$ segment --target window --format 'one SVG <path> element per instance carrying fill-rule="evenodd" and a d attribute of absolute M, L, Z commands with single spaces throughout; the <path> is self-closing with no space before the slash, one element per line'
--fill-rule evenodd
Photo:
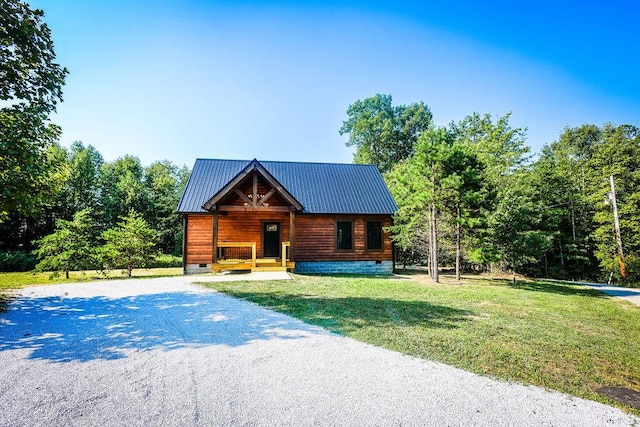
<path fill-rule="evenodd" d="M 377 250 L 382 249 L 382 229 L 381 222 L 367 222 L 367 226 L 366 230 L 367 234 L 367 249 L 372 250 Z"/>
<path fill-rule="evenodd" d="M 337 249 L 345 249 L 349 250 L 353 248 L 352 223 L 351 221 L 336 221 L 337 237 Z"/>

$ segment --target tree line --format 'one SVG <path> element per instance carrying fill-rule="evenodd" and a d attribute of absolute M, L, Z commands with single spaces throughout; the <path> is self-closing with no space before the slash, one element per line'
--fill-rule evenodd
<path fill-rule="evenodd" d="M 399 263 L 426 263 L 434 280 L 438 280 L 438 266 L 454 265 L 458 279 L 463 270 L 501 269 L 528 275 L 564 279 L 605 281 L 612 277 L 616 282 L 640 283 L 640 131 L 636 126 L 607 124 L 600 126 L 589 124 L 563 130 L 557 140 L 546 145 L 535 159 L 526 143 L 526 128 L 512 127 L 509 114 L 499 117 L 475 113 L 446 126 L 435 126 L 428 106 L 423 101 L 407 105 L 393 105 L 391 95 L 377 95 L 350 104 L 340 133 L 349 135 L 347 146 L 355 146 L 354 162 L 377 164 L 399 206 L 392 229 Z M 610 198 L 610 176 L 614 176 L 624 254 L 625 273 L 621 272 L 615 236 L 613 211 L 605 202 Z"/>
<path fill-rule="evenodd" d="M 48 189 L 49 193 L 37 209 L 26 212 L 15 210 L 8 211 L 0 224 L 0 260 L 5 270 L 28 269 L 35 267 L 35 253 L 42 260 L 46 253 L 39 249 L 46 242 L 42 239 L 60 229 L 72 230 L 69 224 L 77 226 L 72 235 L 86 237 L 87 255 L 85 261 L 76 263 L 73 269 L 109 265 L 90 254 L 105 243 L 105 231 L 119 228 L 122 222 L 136 218 L 153 232 L 155 247 L 161 253 L 178 256 L 182 253 L 182 226 L 180 218 L 175 212 L 190 172 L 186 166 L 179 167 L 167 160 L 154 162 L 145 168 L 138 158 L 127 155 L 110 162 L 105 162 L 97 149 L 90 145 L 85 146 L 82 142 L 74 142 L 68 150 L 54 142 L 48 147 L 46 155 L 52 157 L 51 164 L 55 166 L 55 172 L 49 176 Z M 48 267 L 52 268 L 58 264 L 49 262 Z"/>

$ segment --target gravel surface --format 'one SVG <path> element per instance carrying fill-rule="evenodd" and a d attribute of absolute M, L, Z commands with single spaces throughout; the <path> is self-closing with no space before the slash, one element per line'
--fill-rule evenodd
<path fill-rule="evenodd" d="M 88 425 L 105 426 L 164 425 L 168 426 L 213 425 L 480 425 L 542 425 L 563 426 L 640 425 L 640 419 L 605 405 L 534 387 L 502 382 L 429 361 L 425 361 L 344 338 L 283 315 L 189 284 L 190 279 L 182 277 L 26 288 L 0 317 L 0 426 Z"/>

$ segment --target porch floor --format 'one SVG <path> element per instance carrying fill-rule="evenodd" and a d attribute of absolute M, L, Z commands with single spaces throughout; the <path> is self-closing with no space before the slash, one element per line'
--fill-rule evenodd
<path fill-rule="evenodd" d="M 219 260 L 212 265 L 212 271 L 215 272 L 230 270 L 249 270 L 253 272 L 276 271 L 285 271 L 289 270 L 292 271 L 295 267 L 295 262 L 287 261 L 283 267 L 281 258 L 256 258 L 255 268 L 251 259 L 225 260 Z"/>

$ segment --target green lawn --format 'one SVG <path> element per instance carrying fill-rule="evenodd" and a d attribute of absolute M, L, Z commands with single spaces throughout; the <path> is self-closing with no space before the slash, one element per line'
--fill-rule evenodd
<path fill-rule="evenodd" d="M 106 276 L 94 270 L 89 271 L 78 271 L 70 272 L 70 278 L 66 279 L 63 273 L 57 277 L 52 278 L 51 273 L 45 272 L 40 273 L 30 272 L 0 273 L 0 295 L 2 290 L 17 289 L 32 285 L 44 285 L 64 283 L 84 282 L 102 280 L 127 278 L 123 275 L 122 270 L 111 270 L 106 272 Z M 176 268 L 133 269 L 132 278 L 149 277 L 177 276 L 182 275 L 183 271 L 181 267 Z"/>
<path fill-rule="evenodd" d="M 485 375 L 532 384 L 615 405 L 594 391 L 602 386 L 618 386 L 640 391 L 640 308 L 624 301 L 611 299 L 594 290 L 568 284 L 535 282 L 531 281 L 510 285 L 509 280 L 468 277 L 460 285 L 445 276 L 445 283 L 435 284 L 418 275 L 400 278 L 322 277 L 295 275 L 293 281 L 253 282 L 218 282 L 205 285 L 230 295 L 246 299 L 358 340 L 423 358 L 439 361 Z M 615 404 L 636 414 L 640 412 L 620 404 Z"/>

